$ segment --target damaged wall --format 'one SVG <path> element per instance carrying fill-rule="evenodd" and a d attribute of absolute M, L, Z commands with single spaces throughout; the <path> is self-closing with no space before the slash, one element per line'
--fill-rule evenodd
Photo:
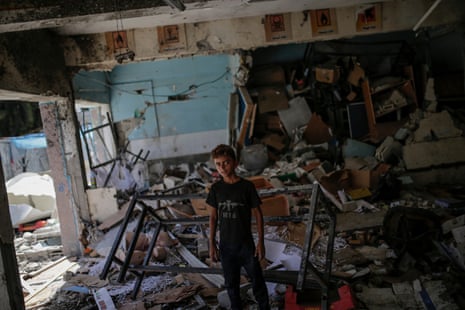
<path fill-rule="evenodd" d="M 44 129 L 47 139 L 47 151 L 49 160 L 51 167 L 51 176 L 53 177 L 56 196 L 58 216 L 60 221 L 61 235 L 64 254 L 70 256 L 80 255 L 82 249 L 79 240 L 80 233 L 83 221 L 90 222 L 90 217 L 89 210 L 84 188 L 84 178 L 81 163 L 83 162 L 80 147 L 78 128 L 76 124 L 74 108 L 70 100 L 65 99 L 57 102 L 40 103 L 40 109 L 44 125 Z"/>
<path fill-rule="evenodd" d="M 102 72 L 79 72 L 74 80 L 74 86 L 77 91 L 77 99 L 82 97 L 87 99 L 104 100 L 107 94 L 111 107 L 113 121 L 120 126 L 127 124 L 125 131 L 119 133 L 131 141 L 129 148 L 136 154 L 142 149 L 150 151 L 149 159 L 164 158 L 206 153 L 216 145 L 227 141 L 227 135 L 230 94 L 234 91 L 234 74 L 237 70 L 239 57 L 227 55 L 210 55 L 141 63 L 134 63 L 115 67 L 112 71 L 106 72 L 104 78 Z M 101 87 L 104 82 L 105 88 Z M 91 86 L 93 81 L 95 86 Z"/>
<path fill-rule="evenodd" d="M 24 93 L 68 96 L 71 92 L 69 81 L 70 79 L 65 66 L 64 53 L 61 47 L 60 39 L 57 35 L 50 32 L 41 30 L 39 31 L 32 31 L 12 33 L 0 34 L 0 44 L 3 48 L 0 51 L 0 89 L 11 90 Z"/>
<path fill-rule="evenodd" d="M 249 17 L 193 23 L 180 25 L 180 35 L 186 35 L 186 42 L 171 49 L 163 50 L 159 43 L 156 27 L 150 28 L 127 29 L 127 38 L 129 49 L 135 52 L 136 61 L 152 60 L 156 58 L 167 58 L 198 54 L 203 54 L 229 52 L 239 48 L 247 50 L 271 45 L 329 40 L 348 37 L 405 30 L 411 30 L 431 6 L 430 1 L 420 0 L 413 1 L 391 1 L 382 3 L 382 26 L 378 29 L 371 29 L 367 31 L 356 31 L 356 14 L 360 11 L 360 7 L 336 8 L 337 26 L 336 31 L 332 32 L 313 35 L 310 16 L 301 12 L 284 14 L 289 20 L 289 28 L 286 34 L 275 40 L 267 40 L 265 35 L 264 16 Z M 116 64 L 111 48 L 104 33 L 86 35 L 69 36 L 65 38 L 66 61 L 67 65 L 92 68 L 109 69 Z M 459 0 L 455 0 L 441 3 L 420 26 L 428 27 L 447 23 L 451 24 L 461 22 L 464 18 L 463 14 L 465 4 Z"/>

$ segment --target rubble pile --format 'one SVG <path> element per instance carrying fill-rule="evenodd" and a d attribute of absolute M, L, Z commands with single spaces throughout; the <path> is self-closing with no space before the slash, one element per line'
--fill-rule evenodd
<path fill-rule="evenodd" d="M 277 159 L 268 158 L 263 166 L 263 147 L 245 147 L 248 159 L 238 167 L 238 174 L 251 180 L 259 190 L 272 191 L 272 195 L 262 197 L 266 223 L 265 230 L 266 259 L 263 263 L 264 271 L 299 271 L 302 265 L 308 216 L 312 211 L 311 193 L 305 190 L 289 193 L 272 190 L 315 185 L 322 191 L 317 203 L 308 261 L 323 275 L 331 258 L 331 289 L 339 294 L 331 302 L 332 307 L 343 309 L 419 309 L 431 307 L 450 309 L 465 308 L 463 296 L 465 264 L 465 201 L 462 185 L 451 176 L 449 182 L 439 182 L 436 173 L 427 182 L 418 182 L 418 176 L 423 179 L 426 169 L 462 163 L 463 132 L 455 124 L 451 114 L 445 111 L 438 113 L 416 111 L 405 125 L 378 145 L 347 139 L 335 145 L 333 136 L 327 142 L 309 143 L 296 132 L 296 138 L 288 147 L 282 148 Z M 205 193 L 218 176 L 210 161 L 195 164 L 183 164 L 165 168 L 160 180 L 141 193 L 134 210 L 126 219 L 133 193 L 117 190 L 99 197 L 98 205 L 111 205 L 111 215 L 99 210 L 98 225 L 87 227 L 88 232 L 83 243 L 87 255 L 65 264 L 38 288 L 32 286 L 43 265 L 36 262 L 62 262 L 52 235 L 36 230 L 16 238 L 18 259 L 25 290 L 26 304 L 32 309 L 222 309 L 229 306 L 221 274 L 204 274 L 200 272 L 183 272 L 182 268 L 220 268 L 208 258 L 208 208 L 205 203 Z M 157 224 L 153 215 L 147 214 L 130 259 L 130 265 L 140 266 L 148 256 L 148 265 L 172 268 L 165 272 L 145 272 L 137 292 L 133 290 L 139 279 L 136 273 L 129 271 L 120 279 L 121 265 L 113 261 L 105 278 L 102 274 L 113 247 L 117 247 L 115 257 L 124 262 L 128 253 L 143 207 L 149 207 L 157 218 L 169 221 L 156 235 Z M 296 292 L 293 284 L 269 281 L 268 287 L 273 309 L 320 305 L 321 293 Z M 243 293 L 250 309 L 254 304 L 247 278 L 243 276 Z M 128 221 L 122 242 L 114 244 L 121 225 L 124 220 Z M 165 199 L 152 200 L 143 198 L 152 195 L 167 195 Z M 147 256 L 152 239 L 155 234 L 157 238 L 152 252 Z M 335 215 L 335 232 L 331 233 L 331 214 Z M 329 259 L 327 250 L 329 244 L 334 251 Z M 95 188 L 91 191 L 109 191 L 109 188 Z"/>

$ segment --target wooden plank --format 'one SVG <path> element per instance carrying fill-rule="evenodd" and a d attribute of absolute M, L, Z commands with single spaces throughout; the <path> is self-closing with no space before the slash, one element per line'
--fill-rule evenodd
<path fill-rule="evenodd" d="M 253 114 L 254 104 L 250 96 L 246 87 L 242 86 L 240 87 L 239 88 L 239 93 L 245 104 L 246 105 L 241 123 L 240 132 L 238 139 L 236 143 L 236 146 L 238 154 L 240 154 L 240 151 L 244 145 L 247 132 L 249 128 L 252 114 Z"/>
<path fill-rule="evenodd" d="M 208 266 L 191 253 L 183 244 L 179 243 L 175 248 L 180 255 L 188 262 L 191 267 L 197 267 L 208 268 Z M 222 275 L 214 274 L 202 274 L 204 273 L 200 274 L 207 280 L 218 288 L 222 287 L 224 283 L 224 278 Z M 176 238 L 173 234 L 169 232 L 169 236 L 173 239 L 177 239 Z"/>
<path fill-rule="evenodd" d="M 378 136 L 376 125 L 376 118 L 375 114 L 372 100 L 371 96 L 371 92 L 369 82 L 366 78 L 361 84 L 365 105 L 367 115 L 368 125 L 371 139 L 377 139 L 377 134 Z"/>
<path fill-rule="evenodd" d="M 378 212 L 366 213 L 348 212 L 342 213 L 338 213 L 336 220 L 336 232 L 345 232 L 349 231 L 367 229 L 375 227 L 381 227 L 383 224 L 384 218 L 387 212 L 386 210 L 376 211 Z"/>
<path fill-rule="evenodd" d="M 248 134 L 249 139 L 251 139 L 253 135 L 254 131 L 255 122 L 256 116 L 257 106 L 258 105 L 254 104 L 252 113 L 251 118 L 250 125 L 249 136 Z"/>
<path fill-rule="evenodd" d="M 70 262 L 66 260 L 62 262 L 57 266 L 60 266 L 59 270 L 52 275 L 42 286 L 37 289 L 31 294 L 26 297 L 25 300 L 26 308 L 34 304 L 43 300 L 43 299 L 47 299 L 55 293 L 54 290 L 47 292 L 47 288 L 49 288 L 53 282 L 54 282 L 59 278 L 67 271 L 72 268 L 78 266 L 78 263 L 74 262 Z"/>
<path fill-rule="evenodd" d="M 24 290 L 29 294 L 33 294 L 35 290 L 32 286 L 21 277 L 20 278 L 21 284 Z"/>
<path fill-rule="evenodd" d="M 47 270 L 48 270 L 55 266 L 60 264 L 64 261 L 68 259 L 66 258 L 68 257 L 64 256 L 63 257 L 51 263 L 36 271 L 29 273 L 24 276 L 24 279 L 28 280 L 27 279 L 35 277 L 44 272 Z"/>

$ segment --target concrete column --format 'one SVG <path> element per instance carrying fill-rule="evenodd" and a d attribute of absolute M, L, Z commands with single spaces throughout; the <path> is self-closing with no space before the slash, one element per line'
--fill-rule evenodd
<path fill-rule="evenodd" d="M 61 230 L 61 235 L 64 255 L 69 256 L 80 256 L 82 253 L 82 247 L 79 241 L 81 233 L 84 227 L 82 221 L 90 221 L 90 217 L 83 176 L 81 147 L 75 112 L 72 102 L 65 98 L 56 102 L 40 103 L 40 109 L 45 133 L 47 141 L 47 151 L 49 159 L 52 176 L 56 193 L 57 207 Z"/>
<path fill-rule="evenodd" d="M 19 276 L 16 254 L 14 246 L 14 230 L 11 222 L 8 199 L 3 171 L 3 169 L 0 169 L 0 309 L 10 310 L 11 309 L 25 309 L 24 300 L 22 292 L 22 288 Z"/>

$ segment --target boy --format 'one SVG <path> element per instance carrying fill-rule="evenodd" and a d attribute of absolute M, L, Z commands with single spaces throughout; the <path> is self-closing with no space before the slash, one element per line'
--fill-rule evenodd
<path fill-rule="evenodd" d="M 241 266 L 245 269 L 252 282 L 253 292 L 260 309 L 270 309 L 267 289 L 259 261 L 265 258 L 263 214 L 260 207 L 261 201 L 253 183 L 236 175 L 235 170 L 238 164 L 234 150 L 229 146 L 222 144 L 212 150 L 211 155 L 217 170 L 222 179 L 211 186 L 206 202 L 211 206 L 210 217 L 210 235 L 209 254 L 213 262 L 218 261 L 218 251 L 215 238 L 218 223 L 220 233 L 219 256 L 223 269 L 225 284 L 231 303 L 231 309 L 242 309 L 240 294 L 240 276 Z M 251 227 L 251 216 L 252 212 L 256 219 L 258 235 L 258 243 L 255 247 Z"/>

